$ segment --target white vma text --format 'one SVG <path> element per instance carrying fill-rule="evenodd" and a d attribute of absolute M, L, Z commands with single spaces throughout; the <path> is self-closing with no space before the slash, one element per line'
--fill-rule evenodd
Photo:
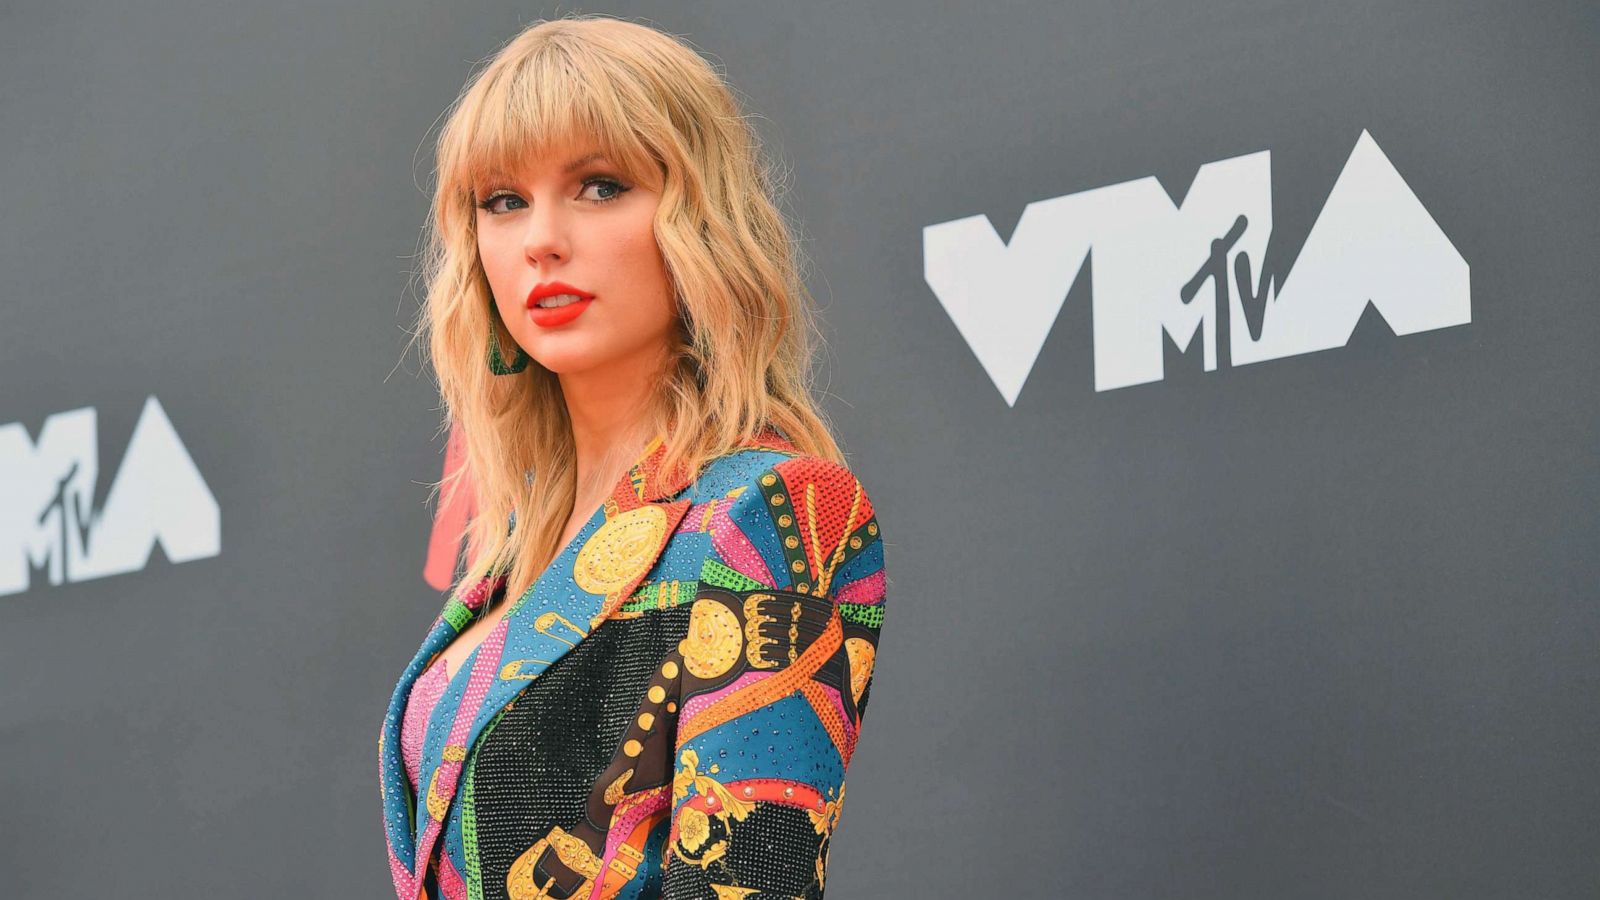
<path fill-rule="evenodd" d="M 220 514 L 217 502 L 158 400 L 152 395 L 146 401 L 101 509 L 93 508 L 99 471 L 96 412 L 90 406 L 54 414 L 45 420 L 36 443 L 21 423 L 0 424 L 0 595 L 26 592 L 35 571 L 42 569 L 52 586 L 143 570 L 157 542 L 171 562 L 180 563 L 218 555 L 220 551 Z"/>
<path fill-rule="evenodd" d="M 1368 133 L 1362 131 L 1282 285 L 1262 270 L 1273 228 L 1270 152 L 1262 151 L 1202 165 L 1180 205 L 1176 204 L 1154 176 L 1028 203 L 1007 243 L 983 214 L 924 227 L 924 279 L 1009 406 L 1014 404 L 1075 281 L 1092 251 L 1091 293 L 1095 391 L 1103 391 L 1162 380 L 1164 332 L 1182 353 L 1199 334 L 1205 370 L 1248 364 L 1346 346 L 1369 302 L 1397 336 L 1465 324 L 1471 321 L 1468 265 Z"/>

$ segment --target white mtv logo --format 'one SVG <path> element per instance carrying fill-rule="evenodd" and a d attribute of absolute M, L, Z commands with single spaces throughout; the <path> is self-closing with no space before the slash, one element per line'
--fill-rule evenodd
<path fill-rule="evenodd" d="M 157 541 L 174 564 L 214 556 L 220 552 L 220 516 L 218 504 L 158 401 L 151 395 L 146 401 L 102 510 L 92 508 L 98 465 L 95 409 L 88 407 L 55 414 L 47 418 L 35 445 L 20 422 L 0 426 L 0 596 L 28 589 L 30 568 L 47 568 L 52 586 L 143 570 Z"/>
<path fill-rule="evenodd" d="M 1469 267 L 1367 132 L 1362 132 L 1282 286 L 1258 275 L 1272 231 L 1270 154 L 1268 150 L 1202 165 L 1179 208 L 1153 176 L 1028 204 L 1008 245 L 983 214 L 923 228 L 925 279 L 1009 405 L 1013 406 L 1076 277 L 1091 250 L 1095 389 L 1099 392 L 1163 379 L 1163 331 L 1184 351 L 1197 331 L 1202 335 L 1205 371 L 1216 369 L 1219 342 L 1234 366 L 1345 346 L 1369 301 L 1398 336 L 1470 322 Z"/>

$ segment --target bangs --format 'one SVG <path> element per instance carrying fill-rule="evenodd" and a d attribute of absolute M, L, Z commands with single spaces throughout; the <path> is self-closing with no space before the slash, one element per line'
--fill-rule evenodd
<path fill-rule="evenodd" d="M 660 115 L 646 104 L 631 102 L 625 86 L 615 82 L 619 73 L 602 68 L 596 61 L 575 58 L 554 44 L 547 44 L 514 65 L 488 70 L 470 102 L 460 112 L 458 154 L 441 176 L 464 192 L 502 176 L 525 172 L 538 163 L 566 163 L 568 159 L 551 156 L 555 153 L 578 154 L 591 147 L 604 155 L 625 177 L 653 185 L 661 180 L 661 166 L 639 135 L 637 117 Z"/>

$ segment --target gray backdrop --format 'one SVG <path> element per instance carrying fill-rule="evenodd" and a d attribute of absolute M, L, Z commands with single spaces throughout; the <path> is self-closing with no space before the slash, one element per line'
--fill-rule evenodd
<path fill-rule="evenodd" d="M 682 33 L 724 66 L 792 176 L 787 208 L 801 224 L 831 342 L 821 381 L 851 463 L 879 506 L 892 582 L 877 681 L 829 871 L 830 897 L 1329 898 L 1594 897 L 1600 889 L 1597 442 L 1600 119 L 1596 102 L 1600 16 L 1594 3 L 1092 2 L 1071 3 L 619 3 L 599 9 Z M 3 554 L 32 559 L 27 587 L 0 597 L 0 865 L 11 897 L 387 897 L 375 741 L 389 692 L 443 600 L 421 575 L 442 451 L 429 380 L 403 348 L 435 121 L 479 60 L 524 23 L 574 6 L 347 2 L 81 4 L 57 0 L 0 5 L 0 346 Z M 1341 348 L 1205 372 L 1198 343 L 1166 350 L 1162 381 L 1097 392 L 1089 265 L 1076 280 L 1015 405 L 1006 402 L 925 279 L 924 228 L 982 214 L 1008 239 L 1028 203 L 1154 175 L 1179 199 L 1203 164 L 1270 150 L 1274 225 L 1268 268 L 1287 273 L 1361 132 L 1367 129 L 1471 270 L 1471 323 L 1396 336 L 1370 315 Z M 155 395 L 220 510 L 220 552 L 54 584 L 35 530 L 51 524 L 32 490 L 62 457 L 27 450 L 51 415 L 93 407 L 98 473 L 80 508 L 102 508 L 148 397 Z"/>

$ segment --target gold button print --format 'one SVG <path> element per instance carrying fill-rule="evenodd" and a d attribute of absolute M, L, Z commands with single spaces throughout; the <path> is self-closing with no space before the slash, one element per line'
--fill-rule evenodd
<path fill-rule="evenodd" d="M 667 514 L 658 506 L 646 505 L 617 515 L 602 525 L 580 550 L 574 564 L 574 579 L 580 588 L 592 594 L 609 594 L 620 590 L 645 573 L 652 562 L 667 530 Z"/>
<path fill-rule="evenodd" d="M 700 679 L 714 679 L 724 674 L 735 664 L 743 648 L 743 637 L 738 618 L 734 612 L 716 600 L 702 598 L 696 601 L 693 607 L 686 637 L 680 643 L 679 648 L 684 660 L 684 665 L 691 674 Z"/>

